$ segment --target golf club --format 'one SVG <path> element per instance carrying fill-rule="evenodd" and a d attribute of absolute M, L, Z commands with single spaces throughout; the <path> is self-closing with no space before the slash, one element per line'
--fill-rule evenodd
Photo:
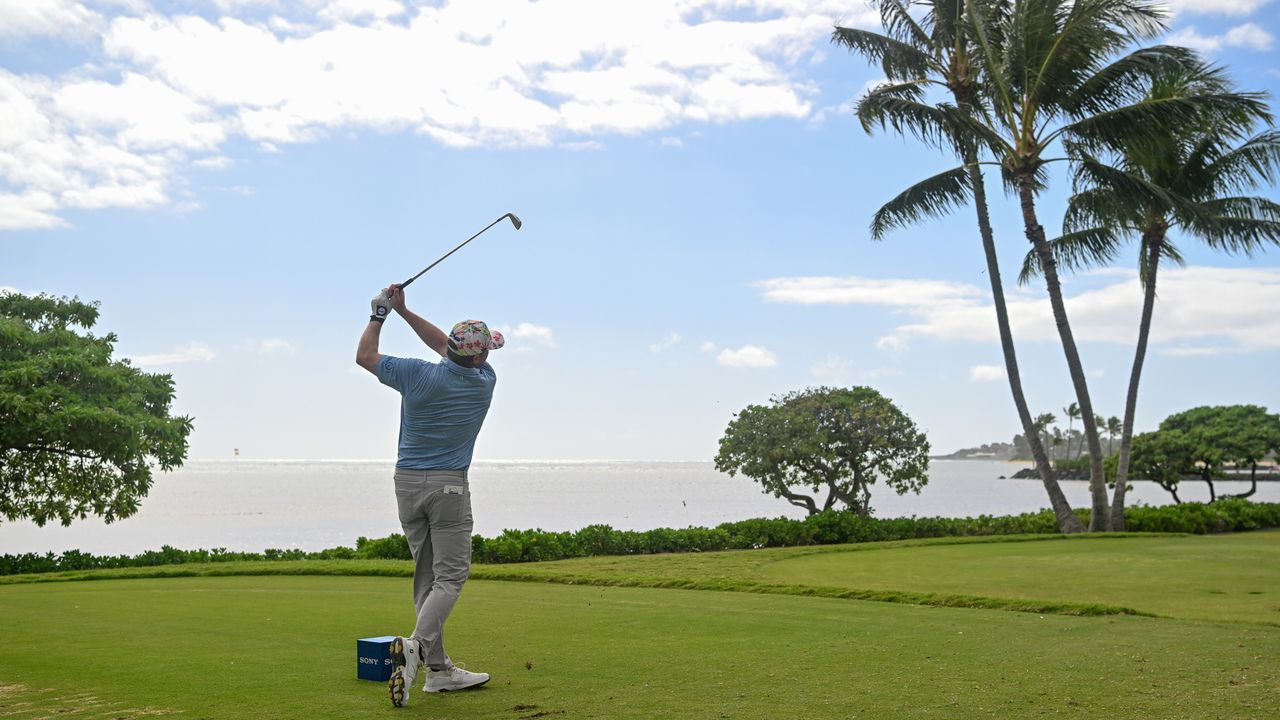
<path fill-rule="evenodd" d="M 513 213 L 507 213 L 494 221 L 424 269 L 420 272 L 407 280 L 400 285 L 401 288 L 405 288 L 419 277 L 437 265 L 458 250 L 496 224 L 507 218 L 510 219 L 515 229 L 518 230 L 522 227 L 522 221 Z"/>

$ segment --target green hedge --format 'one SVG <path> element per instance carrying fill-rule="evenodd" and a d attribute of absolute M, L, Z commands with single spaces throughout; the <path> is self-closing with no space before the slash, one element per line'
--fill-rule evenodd
<path fill-rule="evenodd" d="M 532 562 L 590 556 L 696 552 L 791 546 L 853 543 L 944 537 L 1057 533 L 1057 526 L 1051 510 L 1010 516 L 980 516 L 972 518 L 917 517 L 878 519 L 841 511 L 828 511 L 804 519 L 758 518 L 722 524 L 714 528 L 657 529 L 645 531 L 618 531 L 606 525 L 591 525 L 575 532 L 551 532 L 540 530 L 507 530 L 497 537 L 472 536 L 473 561 L 479 563 Z M 337 547 L 315 552 L 269 549 L 261 553 L 230 552 L 222 548 L 210 550 L 182 550 L 167 546 L 135 556 L 98 556 L 73 550 L 58 554 L 0 555 L 0 575 L 241 560 L 412 559 L 404 534 L 377 539 L 358 538 L 355 548 Z M 1256 503 L 1230 498 L 1210 504 L 1188 503 L 1166 506 L 1135 506 L 1125 509 L 1128 532 L 1175 532 L 1205 534 L 1280 527 L 1280 503 Z M 1087 526 L 1088 510 L 1076 512 Z"/>

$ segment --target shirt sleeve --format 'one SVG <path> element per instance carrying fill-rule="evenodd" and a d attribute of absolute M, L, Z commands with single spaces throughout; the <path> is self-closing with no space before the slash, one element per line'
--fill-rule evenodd
<path fill-rule="evenodd" d="M 403 393 L 406 385 L 409 363 L 407 359 L 386 355 L 381 355 L 377 367 L 377 376 L 380 382 L 398 391 Z"/>

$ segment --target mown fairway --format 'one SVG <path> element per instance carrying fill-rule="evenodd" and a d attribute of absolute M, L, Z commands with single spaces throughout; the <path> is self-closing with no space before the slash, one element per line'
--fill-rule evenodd
<path fill-rule="evenodd" d="M 2 585 L 0 598 L 0 718 L 127 718 L 168 714 L 191 718 L 342 718 L 376 716 L 451 718 L 1087 718 L 1271 718 L 1280 714 L 1280 627 L 1275 626 L 1277 558 L 1261 569 L 1242 546 L 1277 547 L 1280 533 L 1218 538 L 1103 539 L 931 546 L 801 554 L 798 550 L 575 561 L 521 567 L 544 574 L 571 564 L 608 563 L 617 580 L 626 563 L 638 563 L 648 576 L 678 577 L 698 562 L 749 578 L 834 585 L 875 580 L 885 587 L 927 587 L 929 575 L 966 594 L 1056 587 L 1050 576 L 1035 584 L 1034 577 L 1100 552 L 1095 543 L 1130 543 L 1134 553 L 1172 541 L 1211 544 L 1235 539 L 1237 552 L 1219 551 L 1221 595 L 1213 595 L 1228 622 L 1127 616 L 1080 617 L 781 595 L 474 580 L 450 622 L 450 647 L 456 659 L 495 676 L 486 689 L 439 697 L 416 692 L 410 709 L 391 709 L 382 684 L 355 680 L 354 639 L 408 630 L 409 582 L 395 577 L 190 577 Z M 1130 591 L 1134 607 L 1148 610 L 1178 576 L 1173 559 L 1160 564 L 1160 580 Z M 1078 576 L 1064 578 L 1049 599 L 1074 597 L 1095 582 Z M 951 548 L 979 551 L 976 571 L 935 554 Z M 1179 581 L 1197 588 L 1197 560 Z M 1043 572 L 1025 554 L 1048 558 Z M 1262 617 L 1250 618 L 1245 606 L 1263 608 Z"/>
<path fill-rule="evenodd" d="M 567 575 L 604 583 L 613 578 L 647 578 L 656 583 L 678 579 L 786 585 L 968 596 L 996 599 L 1091 604 L 1133 609 L 1143 613 L 1186 619 L 1227 620 L 1280 625 L 1280 530 L 1212 536 L 1078 536 L 1067 539 L 1025 535 L 1015 538 L 964 538 L 912 542 L 773 549 L 759 551 L 655 556 L 585 558 L 551 563 L 487 566 L 481 571 L 493 575 L 545 576 Z"/>

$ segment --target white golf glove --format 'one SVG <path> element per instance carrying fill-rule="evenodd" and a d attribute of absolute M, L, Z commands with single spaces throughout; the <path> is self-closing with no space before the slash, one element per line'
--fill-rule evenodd
<path fill-rule="evenodd" d="M 383 322 L 390 313 L 392 309 L 390 300 L 384 292 L 378 292 L 380 293 L 371 300 L 371 308 L 372 312 L 370 320 L 379 322 Z"/>

